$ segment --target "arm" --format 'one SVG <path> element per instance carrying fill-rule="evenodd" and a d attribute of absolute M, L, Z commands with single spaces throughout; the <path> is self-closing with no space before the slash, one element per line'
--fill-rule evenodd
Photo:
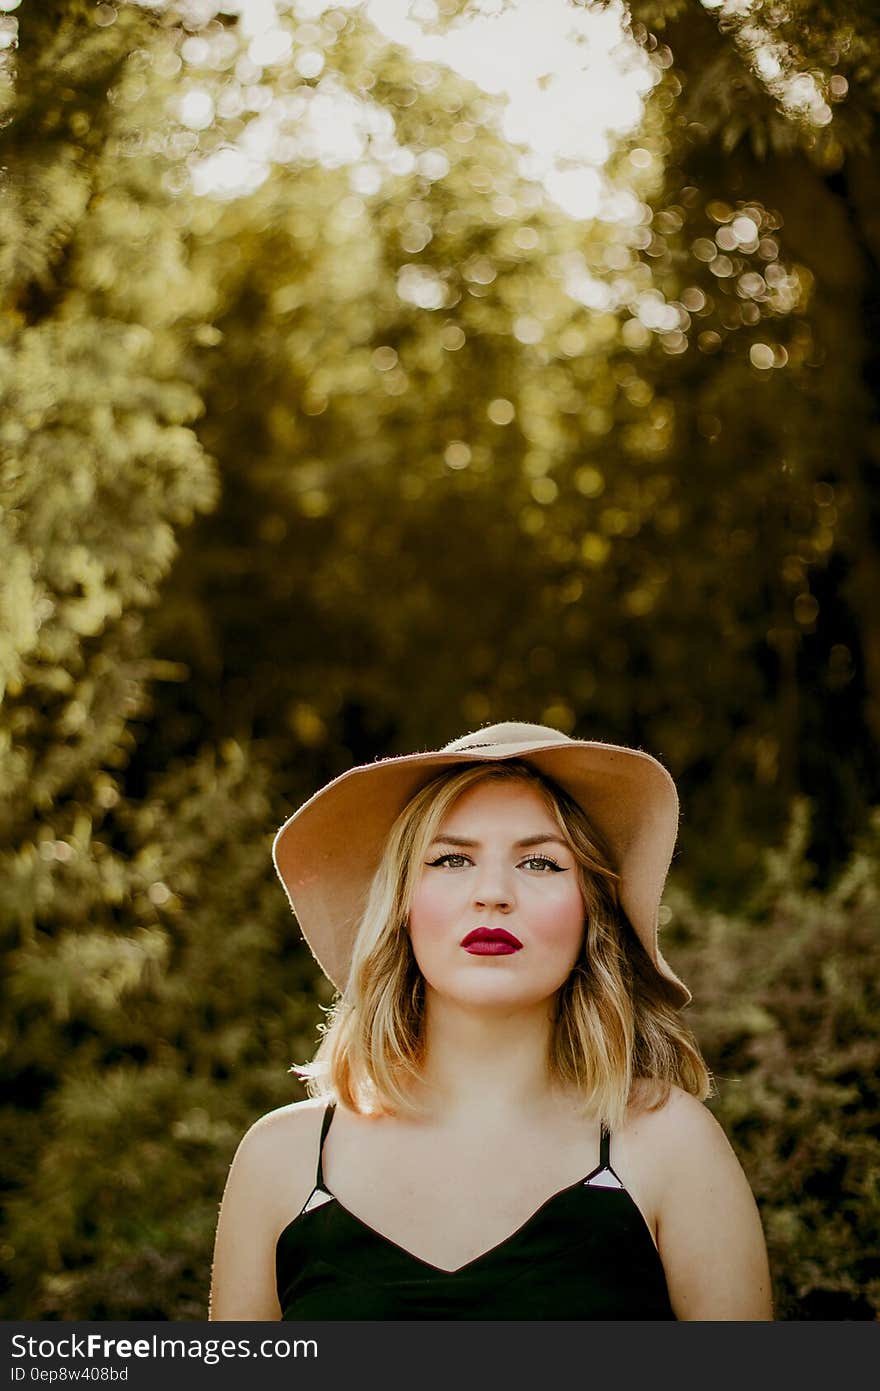
<path fill-rule="evenodd" d="M 275 1244 L 279 1231 L 308 1197 L 314 1159 L 307 1147 L 313 1141 L 314 1105 L 297 1103 L 270 1113 L 258 1120 L 243 1137 L 234 1156 L 222 1200 L 216 1231 L 209 1308 L 209 1321 L 278 1321 L 282 1317 L 275 1285 Z"/>
<path fill-rule="evenodd" d="M 773 1319 L 771 1279 L 765 1241 L 757 1207 L 744 1173 L 720 1125 L 703 1104 L 675 1087 L 667 1104 L 662 1147 L 664 1181 L 658 1209 L 658 1244 L 673 1308 L 678 1320 L 743 1320 L 768 1321 Z"/>

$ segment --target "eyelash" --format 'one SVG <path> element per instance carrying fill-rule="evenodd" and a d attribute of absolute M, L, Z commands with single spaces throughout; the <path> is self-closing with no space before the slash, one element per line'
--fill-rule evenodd
<path fill-rule="evenodd" d="M 545 855 L 528 856 L 524 863 L 538 862 L 552 866 L 554 872 L 562 872 L 562 867 L 552 857 Z M 469 857 L 453 852 L 448 852 L 434 861 L 428 863 L 429 867 L 437 867 L 452 859 L 466 860 Z"/>

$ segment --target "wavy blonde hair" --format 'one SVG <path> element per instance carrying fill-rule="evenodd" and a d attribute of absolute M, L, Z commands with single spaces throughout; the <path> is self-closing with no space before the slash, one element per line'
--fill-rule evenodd
<path fill-rule="evenodd" d="M 455 766 L 440 773 L 414 796 L 393 824 L 356 935 L 348 984 L 319 1030 L 322 1040 L 311 1062 L 293 1067 L 311 1096 L 337 1099 L 356 1112 L 374 1114 L 419 1113 L 407 1086 L 420 1078 L 424 1059 L 424 980 L 415 960 L 406 923 L 424 857 L 443 819 L 459 796 L 482 781 L 524 782 L 539 792 L 573 853 L 585 906 L 585 933 L 579 957 L 557 996 L 548 1060 L 548 1078 L 575 1088 L 583 1098 L 585 1110 L 613 1130 L 621 1127 L 628 1107 L 638 1099 L 653 1109 L 665 1103 L 673 1083 L 702 1100 L 713 1092 L 711 1077 L 691 1029 L 685 1024 L 669 987 L 651 961 L 619 903 L 619 879 L 606 848 L 579 805 L 562 788 L 521 760 L 511 759 L 502 763 Z"/>

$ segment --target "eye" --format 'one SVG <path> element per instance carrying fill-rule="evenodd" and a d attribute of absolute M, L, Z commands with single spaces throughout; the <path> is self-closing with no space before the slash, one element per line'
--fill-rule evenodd
<path fill-rule="evenodd" d="M 563 872 L 561 866 L 549 856 L 540 855 L 528 857 L 524 863 L 533 867 L 537 865 L 542 871 L 548 870 L 554 872 Z"/>
<path fill-rule="evenodd" d="M 558 862 L 548 855 L 536 855 L 528 857 L 521 863 L 540 873 L 552 873 L 565 872 Z M 445 866 L 455 869 L 460 868 L 471 862 L 469 857 L 460 853 L 448 852 L 432 861 L 427 862 L 428 867 L 438 867 Z"/>

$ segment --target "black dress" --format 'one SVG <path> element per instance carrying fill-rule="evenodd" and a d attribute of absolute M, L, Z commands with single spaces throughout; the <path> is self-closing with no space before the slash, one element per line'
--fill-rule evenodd
<path fill-rule="evenodd" d="M 610 1165 L 610 1134 L 602 1132 L 599 1165 L 584 1177 L 549 1197 L 510 1237 L 451 1272 L 432 1265 L 376 1231 L 346 1209 L 323 1184 L 322 1146 L 335 1109 L 331 1104 L 325 1110 L 319 1146 L 315 1186 L 301 1211 L 282 1231 L 276 1243 L 276 1283 L 283 1320 L 674 1320 L 662 1263 L 642 1213 Z"/>

